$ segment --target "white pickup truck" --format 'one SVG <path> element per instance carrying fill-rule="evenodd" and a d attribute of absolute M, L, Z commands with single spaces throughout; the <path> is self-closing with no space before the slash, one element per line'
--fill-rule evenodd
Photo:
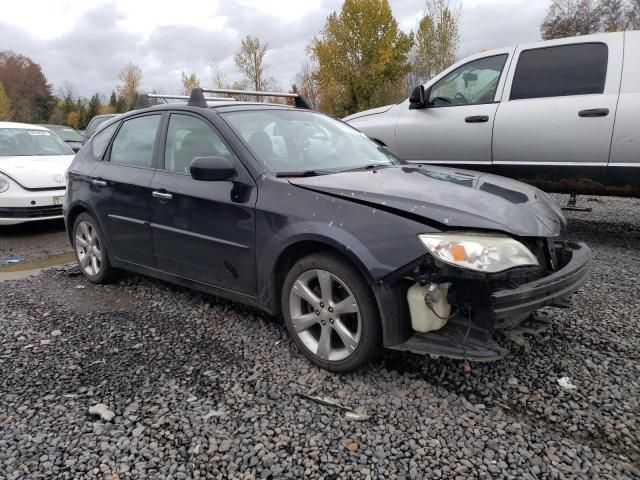
<path fill-rule="evenodd" d="M 640 196 L 640 30 L 566 38 L 486 51 L 464 59 L 444 71 L 424 85 L 417 86 L 410 97 L 401 103 L 358 113 L 343 119 L 405 160 L 459 167 L 490 172 L 526 181 L 548 191 L 578 193 Z"/>

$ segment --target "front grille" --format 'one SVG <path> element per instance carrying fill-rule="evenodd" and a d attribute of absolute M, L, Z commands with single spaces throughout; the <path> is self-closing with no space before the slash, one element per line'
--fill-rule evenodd
<path fill-rule="evenodd" d="M 35 218 L 55 216 L 62 216 L 62 206 L 56 205 L 50 205 L 48 206 L 22 207 L 0 207 L 0 218 Z"/>

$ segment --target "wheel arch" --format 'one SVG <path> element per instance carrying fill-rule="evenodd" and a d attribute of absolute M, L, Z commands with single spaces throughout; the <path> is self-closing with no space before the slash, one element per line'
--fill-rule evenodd
<path fill-rule="evenodd" d="M 78 216 L 82 213 L 88 213 L 96 218 L 91 212 L 88 206 L 82 202 L 78 202 L 69 208 L 65 216 L 65 221 L 67 233 L 70 241 L 73 245 L 73 227 Z"/>
<path fill-rule="evenodd" d="M 351 250 L 347 250 L 329 239 L 306 239 L 293 242 L 286 246 L 277 257 L 271 273 L 270 288 L 267 289 L 270 303 L 265 309 L 275 315 L 282 315 L 281 306 L 282 288 L 286 275 L 292 266 L 299 260 L 310 254 L 321 251 L 330 252 L 344 259 L 356 268 L 370 288 L 377 307 L 381 324 L 383 345 L 387 348 L 401 343 L 411 336 L 412 332 L 405 293 L 398 282 L 391 284 L 375 281 L 360 259 Z"/>
<path fill-rule="evenodd" d="M 324 251 L 333 253 L 342 258 L 354 266 L 368 284 L 371 284 L 373 280 L 369 271 L 361 260 L 354 252 L 341 245 L 334 240 L 329 238 L 316 237 L 314 238 L 300 238 L 284 246 L 276 257 L 270 270 L 271 274 L 269 291 L 266 308 L 276 315 L 281 315 L 281 310 L 280 299 L 282 291 L 282 285 L 287 273 L 294 264 L 302 258 L 313 253 Z"/>

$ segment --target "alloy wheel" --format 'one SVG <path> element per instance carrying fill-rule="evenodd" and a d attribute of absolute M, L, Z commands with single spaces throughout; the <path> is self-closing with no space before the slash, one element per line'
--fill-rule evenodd
<path fill-rule="evenodd" d="M 345 283 L 335 275 L 325 270 L 317 269 L 312 269 L 301 273 L 293 284 L 289 298 L 289 311 L 295 333 L 308 350 L 321 359 L 331 361 L 340 361 L 345 359 L 355 352 L 359 344 L 361 336 L 361 326 L 360 309 L 354 296 Z"/>
<path fill-rule="evenodd" d="M 91 223 L 82 220 L 76 227 L 75 238 L 75 245 L 77 257 L 80 266 L 87 275 L 94 276 L 99 274 L 102 264 L 102 251 L 97 232 Z"/>

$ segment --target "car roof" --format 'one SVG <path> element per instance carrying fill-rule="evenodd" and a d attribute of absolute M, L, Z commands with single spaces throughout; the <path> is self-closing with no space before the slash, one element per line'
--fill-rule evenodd
<path fill-rule="evenodd" d="M 216 111 L 220 113 L 233 111 L 248 110 L 271 110 L 275 109 L 282 110 L 291 110 L 309 112 L 313 111 L 284 104 L 260 102 L 250 102 L 229 100 L 231 101 L 208 101 L 208 107 L 204 107 L 188 105 L 186 102 L 176 102 L 166 103 L 145 108 L 131 110 L 121 116 L 127 117 L 137 113 L 157 111 L 162 111 L 171 109 L 176 110 L 182 110 L 194 112 L 211 111 Z"/>
<path fill-rule="evenodd" d="M 41 130 L 47 130 L 49 129 L 41 125 L 36 125 L 24 123 L 14 122 L 0 122 L 0 128 L 13 129 L 18 129 Z"/>

